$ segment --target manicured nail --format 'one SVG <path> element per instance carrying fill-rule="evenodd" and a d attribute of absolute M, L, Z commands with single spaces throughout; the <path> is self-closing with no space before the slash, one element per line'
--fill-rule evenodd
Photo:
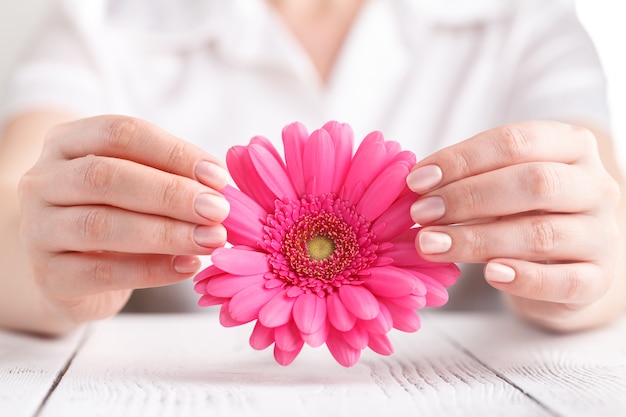
<path fill-rule="evenodd" d="M 194 239 L 197 244 L 201 246 L 213 248 L 220 247 L 224 245 L 226 241 L 226 229 L 220 225 L 214 226 L 197 226 L 194 232 Z"/>
<path fill-rule="evenodd" d="M 433 196 L 418 200 L 411 206 L 410 213 L 413 220 L 419 224 L 426 224 L 442 217 L 445 213 L 445 204 L 443 198 L 437 196 Z"/>
<path fill-rule="evenodd" d="M 216 222 L 221 222 L 227 218 L 230 208 L 230 206 L 227 200 L 221 196 L 209 193 L 199 194 L 196 199 L 195 204 L 195 209 L 198 214 L 203 217 Z"/>
<path fill-rule="evenodd" d="M 195 256 L 177 256 L 172 259 L 172 264 L 175 271 L 181 274 L 190 274 L 195 273 L 199 269 L 201 265 L 201 261 Z"/>
<path fill-rule="evenodd" d="M 452 239 L 448 234 L 437 232 L 424 231 L 419 233 L 418 238 L 420 248 L 423 253 L 428 254 L 438 254 L 446 252 L 451 248 L 452 243 Z"/>
<path fill-rule="evenodd" d="M 205 161 L 201 161 L 196 165 L 195 173 L 198 180 L 204 184 L 219 189 L 223 188 L 228 182 L 230 178 L 228 171 L 217 164 Z"/>
<path fill-rule="evenodd" d="M 427 165 L 416 169 L 408 174 L 406 181 L 409 188 L 416 193 L 422 193 L 426 191 L 440 183 L 442 179 L 442 172 L 439 166 L 435 165 Z"/>
<path fill-rule="evenodd" d="M 486 265 L 484 273 L 486 280 L 493 282 L 500 283 L 508 283 L 512 282 L 515 278 L 515 270 L 508 266 L 499 263 L 491 262 Z"/>

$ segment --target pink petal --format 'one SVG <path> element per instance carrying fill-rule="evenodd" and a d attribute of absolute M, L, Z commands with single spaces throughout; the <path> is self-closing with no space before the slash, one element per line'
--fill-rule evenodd
<path fill-rule="evenodd" d="M 331 354 L 339 364 L 345 367 L 350 367 L 357 363 L 360 357 L 361 351 L 360 349 L 356 349 L 348 344 L 340 333 L 335 330 L 331 329 L 326 344 Z"/>
<path fill-rule="evenodd" d="M 335 153 L 335 165 L 333 182 L 331 190 L 333 193 L 337 193 L 341 190 L 351 163 L 352 157 L 354 136 L 352 128 L 348 124 L 332 121 L 325 124 L 323 127 L 329 134 L 333 142 Z"/>
<path fill-rule="evenodd" d="M 282 326 L 278 327 L 274 329 L 274 334 L 276 346 L 281 350 L 286 351 L 293 351 L 302 347 L 303 341 L 301 337 L 300 333 L 296 325 L 292 322 L 288 322 L 288 323 Z"/>
<path fill-rule="evenodd" d="M 323 325 L 319 329 L 312 333 L 306 334 L 302 334 L 302 339 L 303 337 L 304 342 L 313 347 L 318 347 L 325 343 L 327 339 L 330 329 L 330 325 L 328 321 L 324 321 Z"/>
<path fill-rule="evenodd" d="M 303 344 L 302 342 L 298 348 L 291 351 L 286 351 L 279 349 L 275 344 L 274 352 L 274 356 L 277 363 L 281 365 L 286 366 L 292 363 L 300 352 L 302 348 Z"/>
<path fill-rule="evenodd" d="M 253 275 L 269 271 L 266 253 L 230 248 L 216 248 L 211 256 L 211 259 L 214 265 L 224 271 L 234 275 Z"/>
<path fill-rule="evenodd" d="M 446 304 L 449 298 L 449 295 L 447 291 L 445 286 L 440 282 L 426 275 L 419 278 L 425 285 L 427 289 L 425 296 L 426 306 L 438 307 Z"/>
<path fill-rule="evenodd" d="M 371 291 L 374 295 L 385 297 L 398 297 L 411 294 L 417 284 L 417 279 L 412 273 L 402 269 L 391 266 L 377 267 L 368 269 L 369 276 L 363 276 L 363 285 Z"/>
<path fill-rule="evenodd" d="M 222 274 L 225 272 L 214 265 L 211 265 L 201 271 L 194 277 L 194 281 L 198 282 L 199 281 L 209 278 L 216 275 Z"/>
<path fill-rule="evenodd" d="M 243 146 L 234 146 L 227 151 L 226 162 L 231 176 L 241 191 L 248 195 L 267 211 L 273 212 L 275 204 L 275 196 L 269 189 L 256 170 L 250 156 L 248 148 Z"/>
<path fill-rule="evenodd" d="M 303 166 L 303 161 L 304 147 L 309 135 L 305 126 L 300 123 L 296 122 L 285 127 L 282 132 L 286 165 L 286 169 L 295 190 L 300 196 L 304 194 L 305 190 L 305 184 Z"/>
<path fill-rule="evenodd" d="M 403 189 L 407 187 L 406 182 L 406 178 L 410 170 L 404 163 L 396 163 L 385 168 L 372 182 L 361 198 L 357 205 L 361 213 L 368 221 L 372 221 L 377 218 L 390 207 L 399 196 Z"/>
<path fill-rule="evenodd" d="M 380 241 L 391 241 L 396 237 L 408 231 L 414 224 L 414 223 L 410 216 L 410 207 L 416 200 L 416 195 L 411 193 L 412 194 L 405 194 L 397 200 L 384 212 L 375 220 L 372 227 L 377 229 L 377 239 Z M 378 230 L 380 225 L 384 225 L 383 230 Z"/>
<path fill-rule="evenodd" d="M 362 286 L 348 285 L 343 285 L 339 290 L 339 295 L 343 303 L 348 310 L 357 317 L 363 320 L 369 320 L 375 318 L 379 313 L 380 309 L 378 301 L 370 291 Z"/>
<path fill-rule="evenodd" d="M 370 334 L 368 346 L 371 350 L 381 355 L 387 356 L 391 355 L 394 351 L 393 346 L 387 335 L 383 334 Z"/>
<path fill-rule="evenodd" d="M 386 153 L 383 135 L 379 132 L 372 132 L 364 138 L 361 144 L 355 154 L 348 172 L 346 178 L 343 189 L 350 191 L 356 189 L 357 184 L 361 184 L 360 188 L 364 191 L 368 188 L 372 180 L 377 177 L 384 166 L 386 161 Z M 362 195 L 351 191 L 349 203 L 354 205 L 358 202 Z"/>
<path fill-rule="evenodd" d="M 357 325 L 352 329 L 346 332 L 342 333 L 344 340 L 352 347 L 356 349 L 361 350 L 368 346 L 369 336 L 367 330 L 361 326 Z"/>
<path fill-rule="evenodd" d="M 388 301 L 400 307 L 414 310 L 422 308 L 426 306 L 427 302 L 427 297 L 426 292 L 422 295 L 413 294 L 401 297 L 393 298 L 387 298 Z"/>
<path fill-rule="evenodd" d="M 433 279 L 438 281 L 446 287 L 453 285 L 461 275 L 461 271 L 457 265 L 452 263 L 431 263 L 418 268 L 409 268 L 412 270 L 417 272 L 417 276 L 421 278 L 424 274 Z"/>
<path fill-rule="evenodd" d="M 297 200 L 297 195 L 291 184 L 290 180 L 281 161 L 277 161 L 269 150 L 262 146 L 253 144 L 249 146 L 249 152 L 251 160 L 256 170 L 267 187 L 279 201 L 286 198 L 290 200 Z"/>
<path fill-rule="evenodd" d="M 342 302 L 340 296 L 336 293 L 334 293 L 326 297 L 327 301 L 327 312 L 328 318 L 333 327 L 341 331 L 347 331 L 353 328 L 356 322 L 356 316 L 349 311 Z"/>
<path fill-rule="evenodd" d="M 306 194 L 321 194 L 330 192 L 332 187 L 335 165 L 335 153 L 333 143 L 330 136 L 326 130 L 318 129 L 312 133 L 305 145 L 303 159 L 303 164 Z"/>
<path fill-rule="evenodd" d="M 226 298 L 216 297 L 209 294 L 205 294 L 203 295 L 202 295 L 198 302 L 198 305 L 202 307 L 207 307 L 216 305 L 220 305 L 229 300 Z"/>
<path fill-rule="evenodd" d="M 419 330 L 421 323 L 419 315 L 415 311 L 411 309 L 406 309 L 389 302 L 382 300 L 382 301 L 388 309 L 393 319 L 393 327 L 401 331 L 408 332 L 414 332 Z"/>
<path fill-rule="evenodd" d="M 392 329 L 393 325 L 393 318 L 389 310 L 384 304 L 380 304 L 380 312 L 378 316 L 374 319 L 360 322 L 362 325 L 369 333 L 384 334 L 388 332 Z"/>
<path fill-rule="evenodd" d="M 263 147 L 268 150 L 276 161 L 284 167 L 284 164 L 280 155 L 270 140 L 263 136 L 257 135 L 250 139 L 249 145 L 258 145 Z"/>
<path fill-rule="evenodd" d="M 296 299 L 287 296 L 287 291 L 283 290 L 266 303 L 259 312 L 259 321 L 266 327 L 274 328 L 286 324 L 292 317 L 293 306 L 296 300 Z"/>
<path fill-rule="evenodd" d="M 398 142 L 387 140 L 389 141 L 385 141 L 386 157 L 386 163 L 388 164 L 392 162 L 400 152 L 402 152 L 401 146 Z"/>
<path fill-rule="evenodd" d="M 263 326 L 260 322 L 257 321 L 249 339 L 249 343 L 252 348 L 256 350 L 262 350 L 270 346 L 274 341 L 274 329 Z"/>
<path fill-rule="evenodd" d="M 233 187 L 227 185 L 221 192 L 229 203 L 231 208 L 228 216 L 223 223 L 224 226 L 227 230 L 227 241 L 234 245 L 245 245 L 256 248 L 263 235 L 263 219 L 267 218 L 267 212 L 249 196 L 238 190 Z"/>
<path fill-rule="evenodd" d="M 293 317 L 296 324 L 302 333 L 308 334 L 313 333 L 320 329 L 322 327 L 326 320 L 327 311 L 325 298 L 320 297 L 312 293 L 304 294 L 296 299 L 293 309 Z"/>
<path fill-rule="evenodd" d="M 282 290 L 282 288 L 266 289 L 263 283 L 250 286 L 234 295 L 230 301 L 229 306 L 229 312 L 232 318 L 240 322 L 245 323 L 258 318 L 258 314 L 261 309 L 271 298 Z"/>
<path fill-rule="evenodd" d="M 220 309 L 219 320 L 221 325 L 225 327 L 233 327 L 238 326 L 244 324 L 244 322 L 239 321 L 233 318 L 230 312 L 230 300 L 226 300 L 222 305 Z"/>
<path fill-rule="evenodd" d="M 244 276 L 225 274 L 220 275 L 208 280 L 206 290 L 207 293 L 218 297 L 230 298 L 239 292 L 253 285 L 265 282 L 264 273 L 254 275 Z"/>

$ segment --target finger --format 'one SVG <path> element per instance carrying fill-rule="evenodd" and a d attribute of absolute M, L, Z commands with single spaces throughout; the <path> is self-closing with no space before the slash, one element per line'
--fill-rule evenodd
<path fill-rule="evenodd" d="M 198 254 L 209 254 L 213 248 L 224 246 L 226 239 L 226 231 L 222 225 L 198 225 L 162 217 L 131 212 L 109 206 L 75 206 L 64 208 L 52 207 L 45 211 L 46 220 L 34 225 L 27 235 L 43 249 L 49 252 L 74 251 L 78 252 L 105 251 L 136 253 L 171 254 L 175 253 Z"/>
<path fill-rule="evenodd" d="M 227 172 L 219 161 L 201 149 L 170 134 L 154 125 L 142 120 L 130 117 L 113 115 L 89 118 L 58 126 L 51 131 L 46 139 L 44 153 L 55 159 L 72 159 L 92 154 L 127 159 L 168 172 L 198 180 L 213 188 L 220 189 L 226 185 L 229 177 Z"/>
<path fill-rule="evenodd" d="M 221 222 L 228 216 L 229 204 L 219 193 L 189 178 L 164 172 L 157 169 L 126 160 L 91 155 L 62 163 L 57 161 L 56 165 L 63 165 L 63 169 L 48 169 L 54 172 L 53 177 L 47 181 L 54 186 L 40 186 L 40 193 L 45 201 L 52 205 L 70 206 L 75 205 L 94 205 L 103 204 L 123 208 L 127 210 L 164 216 L 195 223 Z"/>
<path fill-rule="evenodd" d="M 536 263 L 510 259 L 494 259 L 485 266 L 484 274 L 486 281 L 496 288 L 514 296 L 534 300 L 565 304 L 570 304 L 569 310 L 575 305 L 585 305 L 593 302 L 600 298 L 607 290 L 607 284 L 602 271 L 598 265 L 591 263 L 547 264 Z"/>
<path fill-rule="evenodd" d="M 531 261 L 551 261 L 558 262 L 581 261 L 595 261 L 606 249 L 601 246 L 605 240 L 604 231 L 595 217 L 582 214 L 578 215 L 537 214 L 533 215 L 509 217 L 490 222 L 467 225 L 447 226 L 431 226 L 422 228 L 417 237 L 417 248 L 420 255 L 426 259 L 437 262 L 486 262 L 491 259 L 502 257 L 507 258 L 525 259 Z"/>
<path fill-rule="evenodd" d="M 596 207 L 602 194 L 602 188 L 595 185 L 579 167 L 560 163 L 524 163 L 503 168 L 463 179 L 438 188 L 434 191 L 426 194 L 411 206 L 411 216 L 417 224 L 445 224 L 456 223 L 483 218 L 502 216 L 531 211 L 542 211 L 566 213 L 586 212 Z"/>
<path fill-rule="evenodd" d="M 198 270 L 201 264 L 198 258 L 191 256 L 151 255 L 143 255 L 103 252 L 81 253 L 74 252 L 54 255 L 46 264 L 46 273 L 42 284 L 47 293 L 57 297 L 66 298 L 79 297 L 111 291 L 154 287 L 168 285 L 190 277 Z M 63 279 L 50 279 L 45 277 L 63 277 Z"/>
<path fill-rule="evenodd" d="M 441 150 L 419 162 L 407 178 L 407 183 L 413 191 L 422 194 L 436 187 L 442 186 L 464 178 L 495 170 L 512 165 L 531 162 L 557 162 L 568 164 L 590 159 L 592 155 L 597 155 L 596 141 L 592 133 L 583 128 L 555 122 L 525 122 L 498 127 L 484 132 L 464 141 Z"/>

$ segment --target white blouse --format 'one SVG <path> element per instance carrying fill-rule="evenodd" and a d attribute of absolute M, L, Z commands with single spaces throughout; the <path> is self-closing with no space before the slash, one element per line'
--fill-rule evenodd
<path fill-rule="evenodd" d="M 358 139 L 375 129 L 417 154 L 418 159 L 488 128 L 516 120 L 543 119 L 584 122 L 609 129 L 605 79 L 593 45 L 577 19 L 571 0 L 368 0 L 354 22 L 327 84 L 322 83 L 307 55 L 271 7 L 262 0 L 58 0 L 46 24 L 16 71 L 0 114 L 3 119 L 29 109 L 46 107 L 63 108 L 82 116 L 106 113 L 121 113 L 146 119 L 224 159 L 228 147 L 245 143 L 256 134 L 265 135 L 279 147 L 282 126 L 300 120 L 312 130 L 333 119 L 351 124 Z M 470 298 L 464 289 L 458 300 L 467 303 Z M 195 297 L 187 281 L 185 291 Z"/>

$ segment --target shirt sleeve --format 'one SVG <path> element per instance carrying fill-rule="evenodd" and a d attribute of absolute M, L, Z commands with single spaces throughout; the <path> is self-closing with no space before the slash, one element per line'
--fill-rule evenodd
<path fill-rule="evenodd" d="M 62 2 L 55 2 L 49 14 L 33 40 L 25 51 L 8 80 L 0 111 L 0 123 L 19 113 L 36 109 L 53 109 L 64 110 L 81 117 L 100 113 L 105 107 L 106 96 L 103 92 L 101 73 L 86 34 L 79 23 L 81 19 L 78 8 L 71 8 Z"/>
<path fill-rule="evenodd" d="M 517 56 L 512 59 L 510 89 L 508 113 L 504 119 L 511 121 L 538 119 L 582 123 L 608 130 L 610 125 L 605 75 L 593 43 L 578 19 L 572 2 L 555 1 L 545 2 L 544 7 L 529 8 L 511 31 L 511 43 L 519 45 L 515 49 Z"/>

